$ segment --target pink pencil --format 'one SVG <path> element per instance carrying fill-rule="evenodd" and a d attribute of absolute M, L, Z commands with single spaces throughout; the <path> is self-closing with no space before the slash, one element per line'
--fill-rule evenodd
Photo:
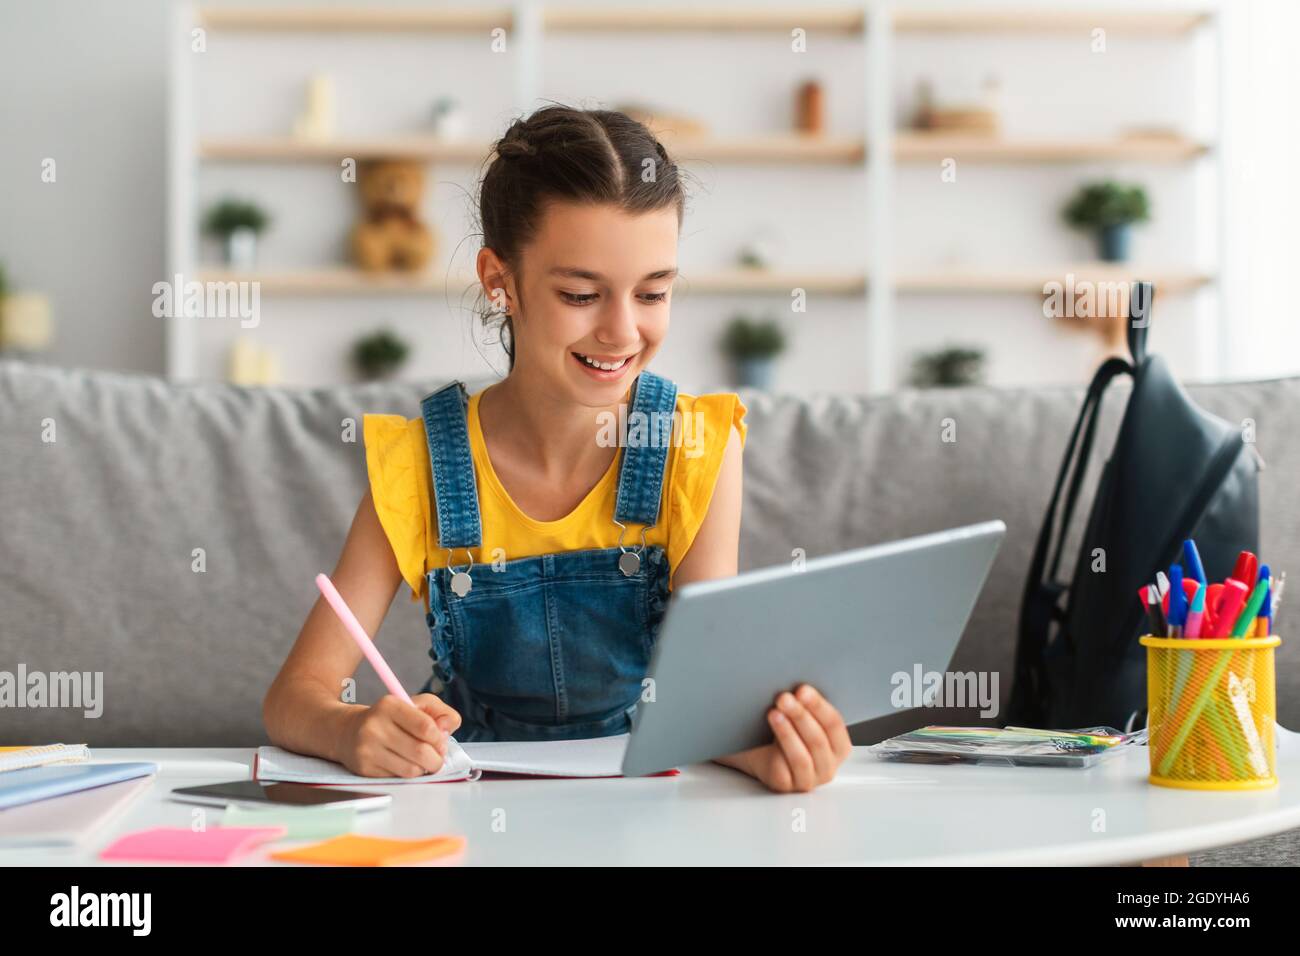
<path fill-rule="evenodd" d="M 316 584 L 327 602 L 332 608 L 391 694 L 408 704 L 414 706 L 413 702 L 360 623 L 328 577 L 323 572 L 316 576 Z"/>

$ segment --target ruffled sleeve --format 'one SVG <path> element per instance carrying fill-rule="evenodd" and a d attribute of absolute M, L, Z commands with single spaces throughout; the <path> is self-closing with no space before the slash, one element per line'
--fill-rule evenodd
<path fill-rule="evenodd" d="M 674 572 L 688 552 L 707 514 L 733 427 L 738 431 L 743 448 L 747 433 L 746 407 L 735 393 L 716 393 L 697 396 L 679 395 L 678 410 L 681 416 L 681 441 L 673 443 L 669 489 L 670 531 L 667 552 L 670 566 Z"/>
<path fill-rule="evenodd" d="M 422 421 L 395 415 L 367 415 L 362 418 L 368 477 L 377 515 L 391 546 L 403 578 L 410 587 L 413 601 L 423 599 L 425 583 L 426 547 L 430 527 L 428 495 L 430 484 L 430 465 L 427 453 Z"/>

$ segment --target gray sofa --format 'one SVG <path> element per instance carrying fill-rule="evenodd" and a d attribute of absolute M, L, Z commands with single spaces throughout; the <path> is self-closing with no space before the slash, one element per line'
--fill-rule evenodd
<path fill-rule="evenodd" d="M 0 371 L 0 670 L 103 672 L 103 714 L 94 720 L 73 709 L 0 709 L 0 743 L 60 740 L 102 746 L 254 745 L 265 740 L 259 715 L 262 697 L 315 597 L 314 574 L 332 568 L 366 481 L 360 423 L 363 412 L 417 413 L 419 399 L 432 384 L 384 384 L 312 390 L 171 384 L 152 378 L 7 363 Z M 749 408 L 741 568 L 788 562 L 797 547 L 810 556 L 995 517 L 1005 520 L 1009 532 L 954 661 L 954 669 L 996 672 L 1004 707 L 1010 688 L 1016 618 L 1025 567 L 1082 390 L 1064 387 L 1032 390 L 982 388 L 901 392 L 885 398 L 775 395 L 741 391 Z M 1191 387 L 1197 402 L 1230 420 L 1254 418 L 1262 459 L 1263 554 L 1279 569 L 1300 569 L 1300 514 L 1294 491 L 1300 459 L 1300 378 Z M 417 687 L 428 674 L 427 637 L 421 612 L 402 589 L 378 640 L 405 684 Z M 1300 727 L 1300 642 L 1286 642 L 1278 653 L 1279 721 Z M 920 710 L 855 727 L 855 741 L 864 744 L 927 722 L 976 721 L 975 713 Z M 1199 856 L 1196 862 L 1296 861 L 1300 843 L 1292 835 Z M 1117 386 L 1105 409 L 1104 435 L 1114 435 L 1125 387 Z M 378 696 L 379 684 L 365 668 L 358 678 L 363 701 Z M 940 440 L 946 418 L 956 422 L 956 442 Z"/>

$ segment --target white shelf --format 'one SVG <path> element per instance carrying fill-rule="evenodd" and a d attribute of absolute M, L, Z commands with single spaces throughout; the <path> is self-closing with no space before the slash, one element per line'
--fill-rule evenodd
<path fill-rule="evenodd" d="M 198 213 L 194 189 L 202 164 L 308 164 L 393 157 L 445 165 L 483 163 L 492 145 L 488 139 L 449 141 L 415 133 L 316 142 L 285 136 L 199 136 L 193 112 L 194 74 L 204 59 L 179 53 L 194 25 L 222 32 L 296 34 L 328 33 L 361 41 L 376 34 L 471 37 L 502 27 L 511 32 L 514 99 L 510 110 L 518 115 L 536 108 L 542 89 L 542 55 L 548 35 L 602 34 L 601 42 L 617 42 L 623 35 L 702 34 L 721 44 L 730 35 L 788 35 L 793 28 L 861 43 L 864 111 L 860 134 L 808 136 L 783 132 L 735 137 L 660 136 L 679 162 L 760 166 L 859 170 L 867 179 L 865 209 L 834 209 L 832 214 L 861 219 L 868 261 L 821 272 L 726 269 L 692 273 L 685 262 L 675 297 L 787 296 L 792 289 L 863 300 L 862 359 L 867 390 L 890 391 L 900 356 L 894 346 L 900 295 L 1041 295 L 1045 284 L 1073 273 L 1077 281 L 1113 282 L 1148 278 L 1165 294 L 1192 295 L 1212 285 L 1218 269 L 1085 263 L 1046 268 L 1009 264 L 998 268 L 896 267 L 890 245 L 899 169 L 952 158 L 965 163 L 1041 166 L 1098 163 L 1195 164 L 1197 178 L 1209 173 L 1218 196 L 1221 160 L 1210 139 L 1157 135 L 1002 138 L 893 129 L 898 38 L 923 35 L 1070 36 L 1101 28 L 1118 35 L 1180 43 L 1219 26 L 1215 8 L 1177 0 L 1159 5 L 1064 3 L 1054 7 L 970 2 L 945 6 L 866 0 L 836 6 L 654 5 L 622 8 L 519 0 L 490 6 L 464 4 L 444 6 L 203 7 L 182 2 L 171 37 L 172 65 L 169 273 L 193 273 L 214 281 L 257 281 L 263 294 L 290 297 L 434 297 L 475 284 L 472 274 L 372 275 L 348 266 L 239 273 L 197 266 Z M 169 374 L 182 379 L 196 374 L 198 336 L 182 322 L 171 321 L 168 344 Z M 1202 58 L 1193 60 L 1196 77 L 1209 76 Z M 1199 250 L 1196 260 L 1216 258 Z"/>

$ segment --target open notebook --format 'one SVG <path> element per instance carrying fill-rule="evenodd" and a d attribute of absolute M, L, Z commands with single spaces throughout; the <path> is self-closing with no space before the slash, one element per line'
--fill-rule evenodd
<path fill-rule="evenodd" d="M 620 775 L 629 734 L 608 737 L 560 741 L 459 743 L 451 738 L 444 766 L 436 773 L 413 778 L 379 778 L 354 775 L 339 764 L 323 759 L 304 756 L 273 747 L 259 747 L 253 770 L 254 780 L 337 785 L 370 785 L 445 782 L 477 779 L 484 772 L 491 772 L 550 777 L 616 777 Z"/>

